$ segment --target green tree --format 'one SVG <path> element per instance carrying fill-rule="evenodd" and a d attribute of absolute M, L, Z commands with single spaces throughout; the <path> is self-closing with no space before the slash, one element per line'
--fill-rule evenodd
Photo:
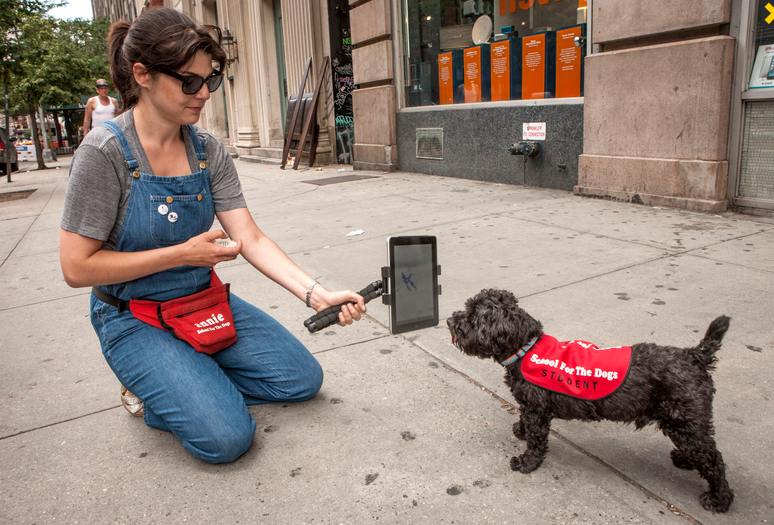
<path fill-rule="evenodd" d="M 68 20 L 60 23 L 60 27 L 73 41 L 77 45 L 80 55 L 89 63 L 90 77 L 86 79 L 82 94 L 93 93 L 94 83 L 97 78 L 109 78 L 109 59 L 107 53 L 107 37 L 111 23 L 108 18 L 98 18 L 90 21 L 79 19 Z"/>
<path fill-rule="evenodd" d="M 18 69 L 18 64 L 13 58 L 18 52 L 19 47 L 18 34 L 21 24 L 26 17 L 36 14 L 43 14 L 53 7 L 52 3 L 38 0 L 0 0 L 0 34 L 5 35 L 5 38 L 0 38 L 0 73 L 6 82 L 10 74 Z"/>
<path fill-rule="evenodd" d="M 18 72 L 21 65 L 15 58 L 20 48 L 18 33 L 24 18 L 33 14 L 46 12 L 49 8 L 43 1 L 35 0 L 0 0 L 0 35 L 4 35 L 0 39 L 0 77 L 7 89 L 13 75 Z M 4 148 L 13 147 L 10 141 Z M 7 113 L 4 120 L 8 119 Z M 5 121 L 0 125 L 6 125 Z M 10 129 L 8 135 L 10 139 Z"/>
<path fill-rule="evenodd" d="M 61 22 L 43 13 L 33 13 L 23 19 L 17 33 L 17 46 L 12 57 L 17 65 L 12 86 L 12 98 L 16 103 L 16 110 L 28 114 L 32 123 L 33 144 L 35 144 L 38 169 L 47 169 L 44 162 L 42 149 L 38 139 L 38 128 L 36 120 L 36 109 L 43 104 L 55 106 L 70 104 L 79 101 L 81 93 L 85 92 L 91 78 L 91 58 L 83 54 L 84 40 L 84 32 L 72 33 L 73 21 Z"/>

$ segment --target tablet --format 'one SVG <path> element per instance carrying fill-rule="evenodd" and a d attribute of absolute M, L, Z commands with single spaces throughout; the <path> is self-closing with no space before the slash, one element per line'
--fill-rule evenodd
<path fill-rule="evenodd" d="M 399 236 L 387 238 L 388 256 L 389 288 L 384 291 L 389 294 L 390 320 L 389 327 L 392 335 L 438 325 L 439 321 L 438 295 L 440 291 L 438 285 L 437 245 L 435 236 Z"/>

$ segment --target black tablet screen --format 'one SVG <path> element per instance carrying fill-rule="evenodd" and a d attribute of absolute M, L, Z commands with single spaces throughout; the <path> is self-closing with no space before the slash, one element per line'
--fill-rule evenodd
<path fill-rule="evenodd" d="M 393 300 L 391 308 L 391 333 L 398 333 L 437 325 L 438 319 L 436 246 L 434 237 L 420 236 L 416 237 L 390 237 L 390 262 L 393 272 L 393 280 L 392 284 Z"/>

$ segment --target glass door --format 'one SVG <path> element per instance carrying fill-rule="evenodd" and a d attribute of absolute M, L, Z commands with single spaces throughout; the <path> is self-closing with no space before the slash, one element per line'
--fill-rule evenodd
<path fill-rule="evenodd" d="M 746 208 L 774 209 L 774 109 L 774 2 L 770 0 L 750 0 L 737 3 L 734 19 L 738 16 L 739 35 L 737 41 L 736 74 L 735 90 L 733 94 L 729 156 L 729 196 L 734 206 Z"/>

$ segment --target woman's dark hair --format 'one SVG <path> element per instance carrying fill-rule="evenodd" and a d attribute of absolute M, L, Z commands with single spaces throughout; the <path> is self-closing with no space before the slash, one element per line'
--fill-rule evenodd
<path fill-rule="evenodd" d="M 132 108 L 137 103 L 139 95 L 139 87 L 134 78 L 133 69 L 134 64 L 140 63 L 153 73 L 163 70 L 175 71 L 190 62 L 199 50 L 211 54 L 213 61 L 219 63 L 218 70 L 223 71 L 226 61 L 226 55 L 221 45 L 221 32 L 219 27 L 200 25 L 184 14 L 172 8 L 157 8 L 146 11 L 132 22 L 120 21 L 111 25 L 108 41 L 111 80 L 121 96 L 123 110 Z"/>

